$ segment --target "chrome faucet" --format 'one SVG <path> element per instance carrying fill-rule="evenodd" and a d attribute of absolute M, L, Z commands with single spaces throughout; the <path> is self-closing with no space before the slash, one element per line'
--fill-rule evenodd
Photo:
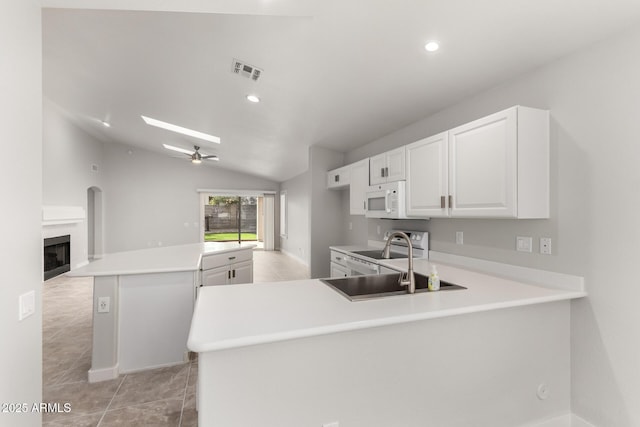
<path fill-rule="evenodd" d="M 408 286 L 408 293 L 412 294 L 415 293 L 415 278 L 413 270 L 413 249 L 411 241 L 408 235 L 402 232 L 394 232 L 389 235 L 386 241 L 384 248 L 382 252 L 382 257 L 386 259 L 390 258 L 390 246 L 391 242 L 394 237 L 401 237 L 407 241 L 408 249 L 408 270 L 405 277 L 401 272 L 399 285 Z"/>

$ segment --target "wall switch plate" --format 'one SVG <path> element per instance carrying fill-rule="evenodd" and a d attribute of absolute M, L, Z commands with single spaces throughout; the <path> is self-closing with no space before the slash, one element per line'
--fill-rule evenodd
<path fill-rule="evenodd" d="M 26 293 L 19 296 L 19 320 L 21 321 L 35 313 L 35 291 L 30 291 Z"/>
<path fill-rule="evenodd" d="M 462 245 L 464 241 L 463 237 L 463 233 L 462 231 L 458 231 L 457 233 L 456 231 L 456 244 L 461 245 Z"/>
<path fill-rule="evenodd" d="M 517 236 L 516 241 L 516 250 L 522 252 L 532 252 L 532 237 Z"/>
<path fill-rule="evenodd" d="M 99 297 L 98 299 L 98 303 L 97 312 L 100 313 L 109 313 L 110 311 L 110 297 Z"/>
<path fill-rule="evenodd" d="M 540 253 L 549 255 L 552 254 L 552 242 L 551 238 L 540 238 Z"/>

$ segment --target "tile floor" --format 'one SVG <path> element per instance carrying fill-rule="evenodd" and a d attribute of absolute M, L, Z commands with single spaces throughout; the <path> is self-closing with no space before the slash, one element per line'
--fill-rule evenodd
<path fill-rule="evenodd" d="M 92 278 L 71 278 L 63 275 L 46 281 L 43 286 L 43 401 L 51 403 L 71 403 L 70 413 L 44 413 L 42 425 L 47 427 L 96 426 L 104 427 L 113 426 L 197 426 L 197 414 L 195 408 L 195 386 L 198 367 L 197 358 L 182 365 L 123 375 L 116 379 L 92 384 L 87 383 L 87 372 L 91 365 L 92 303 Z M 302 279 L 310 277 L 308 268 L 294 259 L 278 252 L 254 251 L 254 283 Z"/>

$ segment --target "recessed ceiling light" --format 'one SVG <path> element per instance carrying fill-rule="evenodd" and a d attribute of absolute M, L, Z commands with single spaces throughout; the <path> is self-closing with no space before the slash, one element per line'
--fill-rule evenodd
<path fill-rule="evenodd" d="M 106 121 L 101 121 L 101 122 L 103 126 L 108 128 L 111 127 L 110 123 Z"/>
<path fill-rule="evenodd" d="M 254 95 L 247 95 L 246 97 L 249 101 L 254 103 L 258 103 L 260 102 L 260 98 L 258 96 Z"/>
<path fill-rule="evenodd" d="M 221 142 L 219 137 L 211 135 L 165 122 L 144 116 L 141 116 L 145 122 L 149 125 L 157 127 L 193 137 L 205 140 L 210 142 L 217 143 Z"/>
<path fill-rule="evenodd" d="M 425 49 L 429 52 L 434 52 L 438 50 L 439 48 L 439 42 L 438 42 L 434 40 L 427 42 L 425 45 Z"/>

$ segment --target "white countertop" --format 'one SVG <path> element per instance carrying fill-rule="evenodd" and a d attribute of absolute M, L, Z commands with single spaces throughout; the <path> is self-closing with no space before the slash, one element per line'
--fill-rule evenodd
<path fill-rule="evenodd" d="M 69 276 L 105 276 L 172 272 L 189 271 L 195 271 L 199 269 L 201 256 L 220 253 L 224 253 L 254 248 L 256 244 L 244 242 L 240 244 L 236 242 L 205 242 L 200 243 L 160 247 L 109 254 L 84 266 L 66 273 Z"/>
<path fill-rule="evenodd" d="M 188 341 L 188 349 L 197 352 L 206 352 L 299 338 L 456 315 L 585 297 L 584 290 L 553 289 L 493 276 L 444 264 L 438 262 L 438 272 L 442 280 L 465 286 L 467 290 L 444 291 L 397 296 L 352 302 L 327 285 L 316 279 L 296 281 L 206 287 L 201 289 L 197 300 Z M 417 272 L 427 274 L 431 268 L 428 260 L 415 260 L 414 268 Z M 389 264 L 398 267 L 406 266 L 407 260 L 390 260 Z"/>

